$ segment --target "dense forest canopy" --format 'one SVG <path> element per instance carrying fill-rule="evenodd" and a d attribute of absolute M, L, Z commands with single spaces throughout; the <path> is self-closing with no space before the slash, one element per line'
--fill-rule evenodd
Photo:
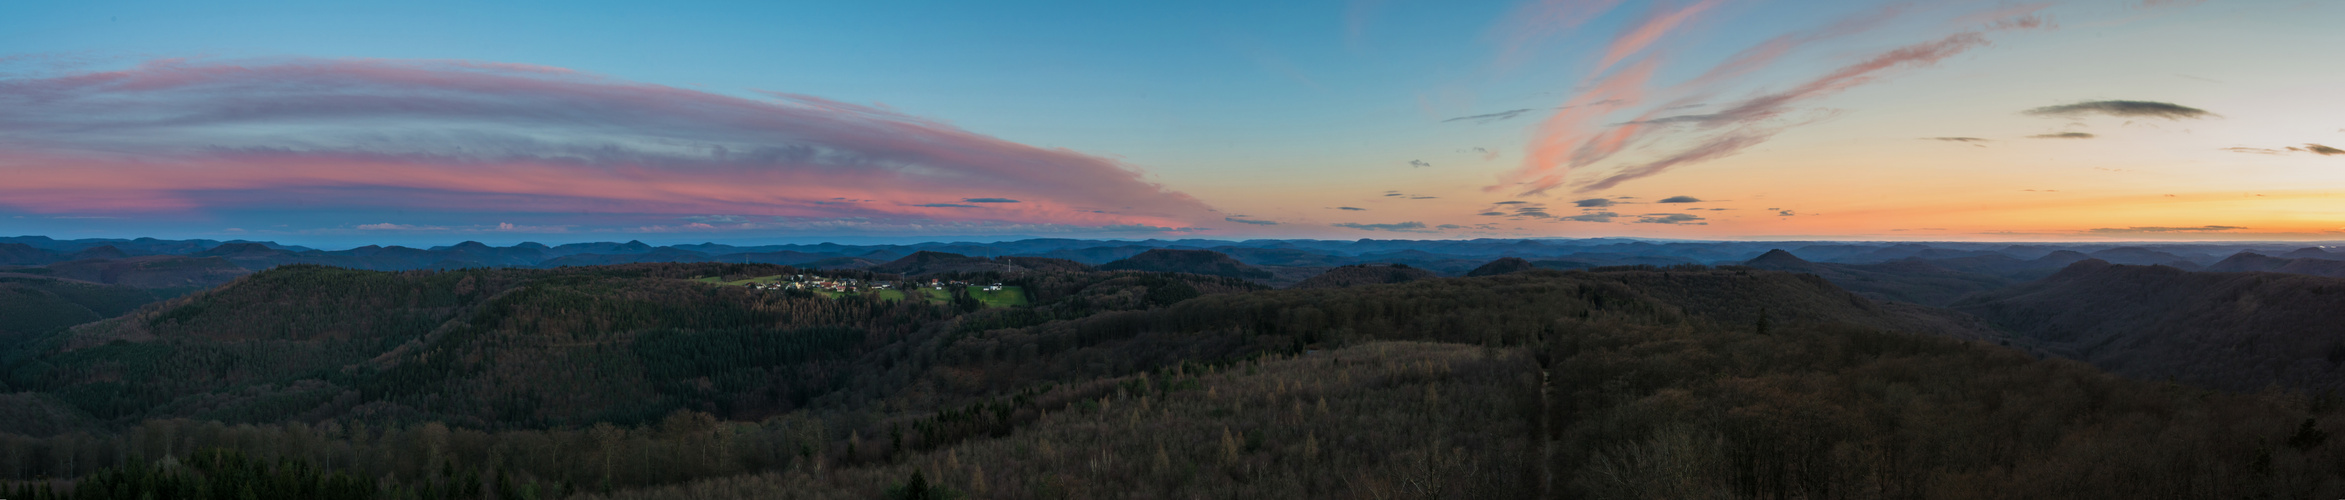
<path fill-rule="evenodd" d="M 276 266 L 194 294 L 88 301 L 117 311 L 66 318 L 16 337 L 1 365 L 0 476 L 9 498 L 164 498 L 366 496 L 386 498 L 938 498 L 1428 497 L 1781 498 L 2162 497 L 2317 496 L 2344 492 L 2345 449 L 2327 441 L 2341 405 L 2325 396 L 2279 388 L 2247 393 L 2112 376 L 2089 365 L 2053 358 L 2055 334 L 2001 324 L 2029 298 L 2110 265 L 2094 259 L 2017 292 L 1962 303 L 1987 318 L 1844 290 L 1824 273 L 1683 264 L 1550 270 L 1528 261 L 1494 263 L 1472 278 L 1440 278 L 1406 265 L 1345 268 L 1311 286 L 1275 290 L 1249 277 L 1090 268 L 1070 261 L 931 254 L 894 259 L 934 268 L 920 279 L 1010 287 L 1025 299 L 1014 305 L 972 297 L 975 286 L 912 295 L 754 287 L 788 275 L 864 284 L 904 281 L 902 275 L 752 263 L 640 263 L 608 266 L 377 271 L 313 265 Z M 85 282 L 43 281 L 51 297 L 109 297 Z M 2208 294 L 2274 281 L 2211 275 Z M 1753 264 L 1798 266 L 1783 255 Z"/>

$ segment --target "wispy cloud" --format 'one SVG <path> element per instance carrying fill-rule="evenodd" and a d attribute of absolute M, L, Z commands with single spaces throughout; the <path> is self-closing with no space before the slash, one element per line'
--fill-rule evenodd
<path fill-rule="evenodd" d="M 2057 133 L 2040 134 L 2028 136 L 2029 138 L 2042 139 L 2091 139 L 2097 137 L 2095 134 L 2080 132 L 2063 132 Z"/>
<path fill-rule="evenodd" d="M 1685 196 L 1681 195 L 1662 199 L 1655 203 L 1671 204 L 1690 203 L 1701 203 L 1703 200 L 1690 196 Z"/>
<path fill-rule="evenodd" d="M 2184 227 L 2139 226 L 2122 228 L 2096 228 L 2088 230 L 2089 233 L 2104 234 L 2172 233 L 2224 232 L 2250 229 L 2249 227 L 2220 225 L 2205 225 L 2207 226 Z"/>
<path fill-rule="evenodd" d="M 2104 100 L 2040 107 L 2027 110 L 2025 114 L 2043 116 L 2066 117 L 2070 118 L 2094 114 L 2118 117 L 2162 118 L 2173 120 L 2200 118 L 2215 115 L 2205 110 L 2165 102 L 2122 100 Z"/>
<path fill-rule="evenodd" d="M 363 224 L 355 226 L 355 229 L 367 231 L 427 231 L 446 230 L 450 228 L 443 226 L 416 225 L 389 223 L 376 223 L 374 224 Z"/>
<path fill-rule="evenodd" d="M 2290 146 L 2278 149 L 2272 148 L 2238 147 L 2221 148 L 2221 150 L 2242 153 L 2269 155 L 2281 155 L 2293 152 L 2311 153 L 2326 156 L 2345 155 L 2345 150 L 2315 143 L 2308 143 L 2301 146 Z"/>
<path fill-rule="evenodd" d="M 1356 207 L 1342 206 L 1340 207 L 1335 207 L 1335 209 L 1347 211 L 1365 211 L 1368 209 Z"/>
<path fill-rule="evenodd" d="M 1224 220 L 1230 222 L 1253 225 L 1267 226 L 1280 224 L 1279 222 L 1273 221 L 1248 219 L 1237 217 L 1225 217 Z"/>
<path fill-rule="evenodd" d="M 1622 217 L 1622 215 L 1614 212 L 1604 211 L 1594 211 L 1572 216 L 1559 217 L 1558 220 L 1566 221 L 1607 223 L 1612 222 L 1616 218 Z"/>
<path fill-rule="evenodd" d="M 505 212 L 600 214 L 740 214 L 769 216 L 931 219 L 997 223 L 1190 228 L 1220 217 L 1201 201 L 1144 179 L 1142 171 L 1106 157 L 1008 142 L 896 111 L 774 91 L 753 99 L 613 79 L 556 68 L 462 61 L 272 59 L 237 61 L 154 60 L 126 69 L 0 78 L 0 184 L 0 205 L 40 213 L 174 211 L 216 208 L 354 207 L 470 212 L 490 216 Z M 1016 204 L 979 212 L 937 198 L 982 203 Z"/>
<path fill-rule="evenodd" d="M 1573 202 L 1575 206 L 1585 208 L 1608 207 L 1615 205 L 1617 203 L 1611 199 L 1603 198 L 1591 198 L 1578 200 Z"/>
<path fill-rule="evenodd" d="M 1635 223 L 1685 225 L 1706 225 L 1703 217 L 1680 213 L 1664 213 L 1662 214 L 1649 214 L 1641 216 Z"/>
<path fill-rule="evenodd" d="M 1412 167 L 1419 168 L 1431 167 L 1433 165 L 1428 162 L 1421 160 L 1417 159 L 1413 159 L 1408 162 Z"/>
<path fill-rule="evenodd" d="M 1927 140 L 1931 140 L 1953 142 L 1974 143 L 1990 142 L 1990 139 L 1974 137 L 1932 137 L 1923 139 Z"/>
<path fill-rule="evenodd" d="M 1714 113 L 1667 114 L 1695 102 L 1711 102 L 1717 95 L 1747 83 L 1738 80 L 1771 67 L 1787 53 L 1817 41 L 1869 31 L 1902 14 L 1904 6 L 1872 10 L 1828 23 L 1825 27 L 1775 38 L 1743 51 L 1686 82 L 1667 87 L 1648 86 L 1664 57 L 1649 49 L 1669 32 L 1706 12 L 1713 2 L 1698 2 L 1681 9 L 1659 11 L 1615 36 L 1581 90 L 1536 128 L 1522 165 L 1485 190 L 1539 194 L 1565 185 L 1573 170 L 1606 164 L 1632 147 L 1653 153 L 1653 158 L 1619 163 L 1608 172 L 1570 182 L 1577 193 L 1599 191 L 1681 166 L 1725 158 L 1767 141 L 1783 131 L 1830 117 L 1829 112 L 1794 115 L 1816 100 L 1853 88 L 1882 81 L 1905 69 L 1926 67 L 1989 43 L 1986 35 L 1994 31 L 2039 28 L 2045 24 L 2031 13 L 2041 5 L 1987 10 L 1976 15 L 1995 15 L 1985 26 L 1891 49 L 1776 90 L 1721 104 Z M 1614 99 L 1641 110 L 1621 120 L 1608 110 L 1593 109 L 1586 104 Z"/>
<path fill-rule="evenodd" d="M 1504 71 L 1526 62 L 1536 51 L 1537 46 L 1551 36 L 1571 31 L 1612 9 L 1622 0 L 1532 0 L 1521 4 L 1512 12 L 1502 18 L 1508 21 L 1499 26 L 1495 33 L 1500 48 L 1495 63 L 1499 70 Z"/>
<path fill-rule="evenodd" d="M 1351 223 L 1335 223 L 1330 225 L 1334 227 L 1347 228 L 1372 231 L 1405 232 L 1435 232 L 1427 229 L 1427 225 L 1421 222 L 1406 222 L 1383 224 Z"/>
<path fill-rule="evenodd" d="M 1534 110 L 1529 108 L 1524 108 L 1491 113 L 1457 117 L 1441 120 L 1445 123 L 1461 121 L 1471 121 L 1477 124 L 1481 124 L 1511 119 Z"/>

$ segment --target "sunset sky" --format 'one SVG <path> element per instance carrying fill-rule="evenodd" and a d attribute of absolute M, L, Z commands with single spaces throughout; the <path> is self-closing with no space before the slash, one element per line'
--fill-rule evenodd
<path fill-rule="evenodd" d="M 680 242 L 1021 238 L 1323 238 L 1638 237 L 1704 239 L 2023 240 L 2345 240 L 2345 67 L 2331 59 L 2345 43 L 2345 1 L 2130 0 L 2027 3 L 1713 0 L 1455 2 L 1356 0 L 1345 2 L 502 2 L 0 2 L 0 235 L 252 239 L 304 244 L 623 241 Z"/>

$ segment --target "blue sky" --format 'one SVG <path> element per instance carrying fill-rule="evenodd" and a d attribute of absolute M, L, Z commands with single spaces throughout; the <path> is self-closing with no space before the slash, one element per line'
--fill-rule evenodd
<path fill-rule="evenodd" d="M 20 194 L 0 208 L 0 233 L 328 240 L 742 240 L 925 235 L 1413 237 L 1576 236 L 1942 238 L 2327 238 L 2345 219 L 2319 209 L 2335 158 L 2309 146 L 2345 142 L 2314 108 L 2280 118 L 2254 112 L 2337 80 L 2340 71 L 2303 65 L 2252 70 L 2235 64 L 2341 40 L 2314 20 L 2341 10 L 2332 3 L 2141 1 L 1929 4 L 1876 2 L 1662 1 L 1358 2 L 1017 3 L 911 2 L 766 3 L 480 2 L 72 2 L 0 4 L 0 76 L 19 84 L 4 93 L 65 92 L 87 103 L 139 100 L 187 107 L 289 96 L 425 100 L 454 91 L 417 79 L 395 89 L 358 69 L 304 82 L 314 88 L 261 87 L 214 70 L 234 66 L 308 78 L 321 64 L 377 64 L 428 74 L 506 64 L 565 69 L 582 99 L 633 99 L 587 88 L 652 86 L 762 103 L 776 92 L 854 106 L 852 120 L 943 124 L 944 142 L 992 139 L 1032 148 L 1005 155 L 1054 165 L 1003 178 L 996 197 L 922 172 L 958 172 L 954 153 L 936 151 L 888 175 L 827 178 L 821 182 L 920 185 L 870 199 L 931 210 L 805 211 L 847 184 L 811 186 L 755 170 L 687 171 L 698 185 L 599 204 L 578 202 L 581 192 L 534 192 L 515 202 L 511 190 L 340 174 L 183 188 L 86 180 L 172 163 L 177 172 L 252 163 L 187 149 L 301 152 L 266 163 L 281 170 L 380 169 L 385 147 L 406 158 L 463 156 L 461 140 L 398 138 L 392 146 L 351 139 L 372 124 L 485 131 L 580 147 L 600 141 L 650 148 L 710 130 L 738 151 L 771 129 L 709 129 L 713 115 L 667 115 L 668 104 L 572 121 L 553 115 L 602 101 L 563 100 L 559 109 L 530 108 L 519 90 L 465 98 L 516 101 L 510 116 L 458 113 L 417 118 L 394 106 L 181 126 L 165 136 L 130 134 L 132 117 L 84 122 L 66 106 L 18 111 L 15 150 L 44 153 L 0 161 L 0 168 L 49 173 L 46 193 L 86 192 L 78 198 Z M 1937 53 L 1835 82 L 1743 121 L 1704 122 L 1695 129 L 1621 131 L 1640 117 L 1694 116 L 1795 88 L 1880 55 L 1968 34 Z M 2100 100 L 2157 102 L 2210 111 L 2189 117 L 2073 116 L 2064 123 L 2022 110 Z M 202 88 L 67 87 L 74 77 L 114 72 L 208 72 L 204 85 L 259 88 L 235 95 Z M 2250 181 L 2212 169 L 2115 182 L 2067 173 L 2110 168 L 2113 156 L 2146 171 L 2247 160 L 2270 172 Z M 1652 76 L 1616 109 L 1573 115 L 1559 110 L 1640 68 Z M 1956 220 L 1928 218 L 1954 199 L 2090 192 L 2057 202 L 2014 198 Z M 1796 40 L 1785 55 L 1714 82 L 1695 79 L 1774 40 Z M 2182 188 L 2214 183 L 2230 191 L 2287 190 L 2288 203 L 2246 206 Z M 696 168 L 594 158 L 592 171 L 651 186 L 640 173 Z M 2190 155 L 2127 156 L 2177 138 L 2108 133 L 2109 128 L 2193 133 Z M 728 174 L 774 199 L 731 194 L 726 203 L 676 203 L 728 183 Z M 2101 132 L 2056 151 L 2024 138 L 2081 127 Z M 1949 153 L 1971 163 L 2049 162 L 2061 168 L 1946 170 Z M 1872 179 L 1821 191 L 1812 183 L 1773 185 L 1789 177 Z M 1609 132 L 1627 139 L 1620 151 L 1592 155 L 1583 145 Z M 2188 208 L 2126 202 L 2169 194 L 2204 198 Z M 1025 190 L 1013 186 L 1056 179 L 1069 167 L 1093 180 Z M 1577 165 L 1535 150 L 1543 142 L 1592 161 Z M 382 190 L 420 190 L 431 203 L 401 204 Z M 888 157 L 887 146 L 869 141 L 849 148 L 863 158 Z M 1704 200 L 1698 207 L 1643 205 L 1672 195 Z M 512 154 L 461 166 L 497 174 Z M 1053 209 L 954 201 L 997 197 Z M 543 84 L 517 72 L 495 88 Z M 1906 193 L 1904 206 L 1854 194 Z M 1856 165 L 1916 165 L 1888 176 Z M 1960 175 L 1965 192 L 1947 194 L 1942 175 Z M 1720 151 L 1687 163 L 1655 163 L 1699 151 Z M 1156 208 L 1106 207 L 1139 196 Z M 2303 134 L 2262 140 L 2282 123 Z M 2093 233 L 2134 227 L 2200 230 Z M 1856 23 L 1847 35 L 1802 39 Z M 1503 119 L 1447 120 L 1519 110 Z M 531 162 L 561 156 L 533 149 Z"/>

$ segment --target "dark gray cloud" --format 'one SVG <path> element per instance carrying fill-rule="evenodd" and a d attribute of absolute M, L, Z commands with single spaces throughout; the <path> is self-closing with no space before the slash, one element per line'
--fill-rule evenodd
<path fill-rule="evenodd" d="M 918 207 L 941 208 L 978 208 L 974 205 L 950 203 L 931 203 L 929 204 L 925 204 L 913 205 Z"/>
<path fill-rule="evenodd" d="M 1615 218 L 1622 217 L 1619 213 L 1605 211 L 1607 212 L 1590 212 L 1579 215 L 1559 218 L 1559 220 L 1564 221 L 1610 223 Z"/>
<path fill-rule="evenodd" d="M 2080 132 L 2062 132 L 2058 133 L 2041 134 L 2028 136 L 2029 138 L 2040 139 L 2091 139 L 2097 137 L 2095 134 Z"/>
<path fill-rule="evenodd" d="M 1019 200 L 1004 198 L 968 198 L 963 200 L 963 202 L 970 203 L 1019 203 Z"/>
<path fill-rule="evenodd" d="M 1435 227 L 1436 229 L 1443 230 L 1457 229 L 1461 229 L 1465 227 L 1465 226 L 1454 224 L 1443 224 Z"/>
<path fill-rule="evenodd" d="M 2163 118 L 2173 120 L 2214 116 L 2209 112 L 2204 110 L 2171 103 L 2148 101 L 2116 100 L 2105 100 L 2041 107 L 2028 110 L 2024 114 L 2043 116 L 2075 117 L 2093 114 L 2098 114 L 2119 117 Z"/>
<path fill-rule="evenodd" d="M 2186 7 L 2201 4 L 2207 0 L 2141 0 L 2136 6 L 2136 8 L 2143 9 L 2149 9 L 2169 7 Z"/>
<path fill-rule="evenodd" d="M 2141 226 L 2122 228 L 2098 228 L 2087 230 L 2091 233 L 2102 234 L 2174 233 L 2211 232 L 2218 232 L 2248 229 L 2248 227 L 2215 225 L 2193 227 L 2175 227 Z"/>
<path fill-rule="evenodd" d="M 1394 192 L 1386 193 L 1382 196 L 1393 197 L 1400 197 L 1405 195 L 1400 193 Z"/>
<path fill-rule="evenodd" d="M 1519 201 L 1511 200 L 1509 201 L 1495 202 L 1496 205 L 1514 205 L 1530 203 L 1525 201 Z"/>
<path fill-rule="evenodd" d="M 1407 222 L 1384 224 L 1344 223 L 1329 224 L 1334 227 L 1338 227 L 1374 231 L 1407 232 L 1434 232 L 1426 229 L 1426 225 L 1420 222 Z"/>
<path fill-rule="evenodd" d="M 1225 217 L 1225 221 L 1244 224 L 1257 225 L 1276 225 L 1280 224 L 1279 222 L 1262 220 L 1252 220 L 1233 216 L 1234 217 Z"/>
<path fill-rule="evenodd" d="M 1704 201 L 1694 197 L 1681 195 L 1667 198 L 1657 201 L 1657 203 L 1671 204 L 1680 203 L 1698 203 Z"/>
<path fill-rule="evenodd" d="M 1459 117 L 1443 120 L 1442 122 L 1472 121 L 1478 124 L 1507 120 L 1534 110 L 1530 108 L 1524 108 L 1486 114 Z"/>
<path fill-rule="evenodd" d="M 1342 206 L 1340 207 L 1335 207 L 1335 209 L 1349 211 L 1365 211 L 1368 209 L 1356 207 Z"/>
<path fill-rule="evenodd" d="M 1492 212 L 1484 212 L 1477 214 L 1483 216 L 1503 216 L 1508 214 L 1500 212 L 1490 211 Z"/>
<path fill-rule="evenodd" d="M 1971 143 L 1984 142 L 1990 142 L 1990 139 L 1974 137 L 1930 137 L 1923 139 L 1928 140 Z"/>
<path fill-rule="evenodd" d="M 1701 217 L 1688 214 L 1676 213 L 1663 213 L 1661 214 L 1647 214 L 1642 216 L 1634 222 L 1638 223 L 1661 224 L 1706 225 L 1706 222 L 1696 222 L 1706 220 Z"/>
<path fill-rule="evenodd" d="M 2222 150 L 2242 153 L 2272 155 L 2280 155 L 2289 152 L 2305 152 L 2326 156 L 2345 155 L 2345 150 L 2315 143 L 2308 143 L 2301 146 L 2290 146 L 2283 149 L 2243 147 L 2234 147 L 2222 148 Z"/>
<path fill-rule="evenodd" d="M 1600 208 L 1613 206 L 1616 202 L 1610 199 L 1600 198 L 1585 199 L 1574 201 L 1575 206 L 1586 208 Z"/>
<path fill-rule="evenodd" d="M 1433 166 L 1428 162 L 1417 159 L 1412 159 L 1409 163 L 1412 167 L 1417 168 L 1423 168 Z"/>
<path fill-rule="evenodd" d="M 1778 213 L 1779 216 L 1796 216 L 1795 211 L 1786 209 L 1784 210 L 1779 210 Z"/>

